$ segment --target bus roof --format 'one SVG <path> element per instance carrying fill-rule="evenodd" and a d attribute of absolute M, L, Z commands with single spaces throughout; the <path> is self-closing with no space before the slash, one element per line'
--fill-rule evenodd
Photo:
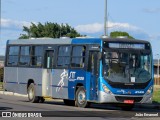
<path fill-rule="evenodd" d="M 148 41 L 135 39 L 123 38 L 103 38 L 103 41 L 110 42 L 118 42 L 116 41 L 127 43 L 134 43 L 132 42 L 137 43 L 145 43 L 143 44 L 148 43 L 150 43 Z"/>
<path fill-rule="evenodd" d="M 43 44 L 101 44 L 102 41 L 111 42 L 116 42 L 119 41 L 117 42 L 133 43 L 131 42 L 138 43 L 150 43 L 147 41 L 134 39 L 122 38 L 72 38 L 74 39 L 70 38 L 54 38 L 56 39 L 50 38 L 40 38 L 35 39 L 23 39 L 13 40 L 9 40 L 8 39 L 7 44 L 12 45 L 31 45 L 40 44 L 38 45 Z"/>
<path fill-rule="evenodd" d="M 60 39 L 56 38 L 58 39 L 45 38 L 43 39 L 24 39 L 12 40 L 8 40 L 8 43 L 6 44 L 15 45 L 20 45 L 33 44 L 31 45 L 38 44 L 71 44 L 71 40 L 73 39 L 68 38 L 64 39 Z"/>

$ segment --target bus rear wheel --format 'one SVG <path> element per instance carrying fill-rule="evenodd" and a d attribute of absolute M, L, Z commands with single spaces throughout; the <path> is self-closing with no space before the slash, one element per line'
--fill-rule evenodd
<path fill-rule="evenodd" d="M 75 106 L 84 108 L 89 106 L 89 104 L 86 99 L 86 93 L 84 87 L 79 87 L 76 92 L 76 95 Z"/>
<path fill-rule="evenodd" d="M 28 88 L 27 90 L 28 96 L 29 101 L 33 103 L 35 103 L 39 102 L 39 97 L 37 96 L 35 96 L 35 88 L 34 83 L 31 83 Z"/>

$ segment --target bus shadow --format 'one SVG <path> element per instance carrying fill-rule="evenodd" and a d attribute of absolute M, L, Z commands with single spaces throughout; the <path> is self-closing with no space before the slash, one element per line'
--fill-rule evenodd
<path fill-rule="evenodd" d="M 0 107 L 0 110 L 9 110 L 14 108 L 8 107 Z"/>
<path fill-rule="evenodd" d="M 92 103 L 90 107 L 89 108 L 103 110 L 120 110 L 122 108 L 114 106 L 113 104 L 98 104 Z"/>
<path fill-rule="evenodd" d="M 57 105 L 61 105 L 68 106 L 64 104 L 64 102 L 51 101 L 46 101 L 42 104 L 46 104 Z"/>
<path fill-rule="evenodd" d="M 117 106 L 114 104 L 101 104 L 91 103 L 91 104 L 87 109 L 86 107 L 86 111 L 88 109 L 103 110 L 114 110 L 112 111 L 116 110 L 114 111 L 119 110 L 125 111 L 120 108 L 122 107 Z M 130 111 L 127 112 L 160 112 L 160 110 L 156 109 L 146 108 L 144 108 L 136 106 Z M 74 105 L 68 105 L 64 104 L 64 102 L 60 100 L 61 101 L 57 100 L 54 101 L 55 100 L 53 100 L 51 101 L 46 101 L 43 103 L 36 103 L 39 104 L 44 104 L 55 105 L 59 106 L 58 105 L 64 106 L 75 107 Z M 19 100 L 22 102 L 26 102 L 31 103 L 27 100 Z"/>
<path fill-rule="evenodd" d="M 95 103 L 91 104 L 90 108 L 94 109 L 105 110 L 120 110 L 124 111 L 126 110 L 122 110 L 120 106 L 116 106 L 115 104 L 93 104 Z M 145 107 L 138 107 L 136 104 L 135 107 L 129 112 L 160 112 L 160 109 L 149 108 Z"/>
<path fill-rule="evenodd" d="M 36 103 L 39 104 L 44 104 L 57 105 L 65 105 L 62 101 L 58 102 L 60 101 L 56 102 L 58 101 L 46 101 L 43 103 Z M 32 103 L 30 101 L 26 100 L 18 100 L 21 102 L 26 102 L 24 103 L 28 102 L 26 103 Z M 34 102 L 33 104 L 35 104 Z"/>

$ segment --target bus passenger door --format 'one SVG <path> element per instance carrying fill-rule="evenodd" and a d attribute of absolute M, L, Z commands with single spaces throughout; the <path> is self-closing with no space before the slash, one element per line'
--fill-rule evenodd
<path fill-rule="evenodd" d="M 99 72 L 98 74 L 99 70 L 99 63 L 98 56 L 98 52 L 92 52 L 92 50 L 89 54 L 89 65 L 88 63 L 89 66 L 88 67 L 90 72 L 91 72 L 90 87 L 90 100 L 96 100 L 98 95 L 98 76 Z"/>
<path fill-rule="evenodd" d="M 54 64 L 54 50 L 46 50 L 45 52 L 44 59 L 45 63 L 44 64 L 44 68 L 45 68 L 43 72 L 42 85 L 42 95 L 45 96 L 52 96 L 52 85 L 51 87 L 52 83 L 52 71 Z"/>

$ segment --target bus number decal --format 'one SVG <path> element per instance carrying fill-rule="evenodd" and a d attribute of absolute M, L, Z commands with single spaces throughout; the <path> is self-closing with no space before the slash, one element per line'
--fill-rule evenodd
<path fill-rule="evenodd" d="M 71 71 L 69 75 L 69 81 L 82 80 L 84 80 L 84 77 L 79 77 L 79 75 L 76 79 L 76 72 Z"/>

